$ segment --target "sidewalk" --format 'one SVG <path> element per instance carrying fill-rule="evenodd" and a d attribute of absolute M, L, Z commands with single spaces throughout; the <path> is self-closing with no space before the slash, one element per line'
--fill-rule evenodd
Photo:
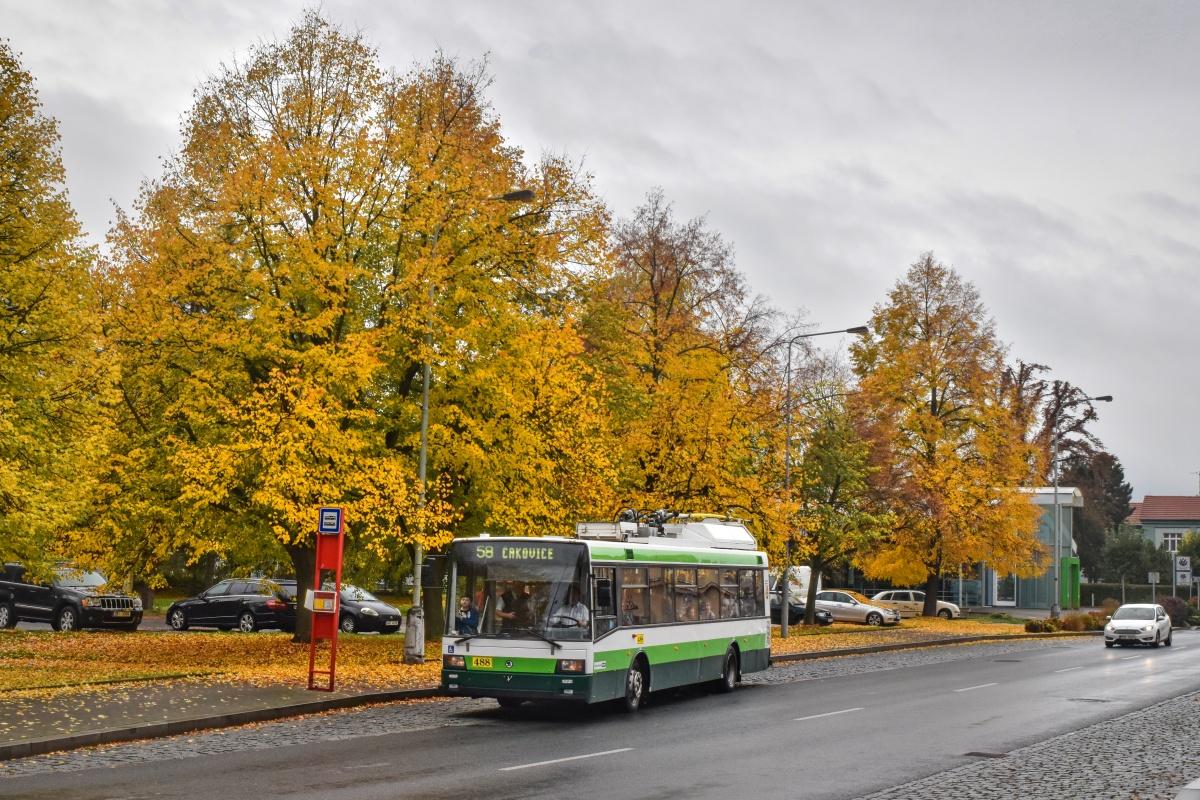
<path fill-rule="evenodd" d="M 245 683 L 217 683 L 185 679 L 165 682 L 126 683 L 117 688 L 87 690 L 45 699 L 35 698 L 6 698 L 0 693 L 0 760 L 113 742 L 174 735 L 191 731 L 232 726 L 373 703 L 436 696 L 436 688 L 374 692 L 354 691 L 317 692 L 298 686 L 261 686 Z"/>

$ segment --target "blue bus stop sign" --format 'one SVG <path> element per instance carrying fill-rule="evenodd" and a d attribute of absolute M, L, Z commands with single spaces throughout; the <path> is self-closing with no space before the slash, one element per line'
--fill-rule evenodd
<path fill-rule="evenodd" d="M 323 507 L 319 509 L 318 533 L 322 535 L 340 535 L 343 527 L 343 508 L 339 507 Z"/>

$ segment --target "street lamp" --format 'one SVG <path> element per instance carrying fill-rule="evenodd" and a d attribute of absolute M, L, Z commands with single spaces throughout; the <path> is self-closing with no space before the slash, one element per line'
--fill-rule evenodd
<path fill-rule="evenodd" d="M 791 415 L 791 395 L 792 391 L 791 370 L 793 345 L 799 340 L 818 336 L 843 334 L 845 333 L 861 335 L 869 333 L 868 326 L 856 326 L 848 328 L 830 331 L 800 334 L 787 339 L 787 349 L 785 373 L 785 396 L 784 400 L 785 412 L 785 493 L 790 494 L 790 473 Z M 785 559 L 781 592 L 780 614 L 781 638 L 787 638 L 789 633 L 790 557 Z M 792 534 L 789 530 L 787 545 L 789 552 L 792 541 Z"/>
<path fill-rule="evenodd" d="M 422 371 L 422 393 L 418 471 L 419 491 L 419 509 L 423 512 L 426 506 L 427 488 L 427 466 L 430 386 L 433 339 L 433 321 L 434 287 L 431 281 L 428 286 L 429 314 L 426 337 L 427 352 Z M 422 571 L 423 549 L 419 541 L 414 549 L 413 584 L 413 600 L 406 619 L 404 663 L 415 664 L 424 663 L 424 634 L 422 596 Z M 484 198 L 485 201 L 512 202 L 527 202 L 534 199 L 535 193 L 528 189 L 519 189 L 497 196 Z M 440 223 L 432 236 L 430 254 L 430 260 L 435 259 L 440 235 L 450 217 Z"/>
<path fill-rule="evenodd" d="M 1061 613 L 1060 575 L 1061 571 L 1061 550 L 1058 453 L 1059 435 L 1058 429 L 1062 408 L 1058 408 L 1054 414 L 1052 449 L 1053 482 L 1054 502 L 1054 593 L 1050 613 L 1051 618 L 1058 619 Z M 1064 407 L 1071 407 L 1081 403 L 1094 401 L 1105 402 L 1111 402 L 1113 398 L 1110 394 L 1078 399 L 1065 404 Z"/>

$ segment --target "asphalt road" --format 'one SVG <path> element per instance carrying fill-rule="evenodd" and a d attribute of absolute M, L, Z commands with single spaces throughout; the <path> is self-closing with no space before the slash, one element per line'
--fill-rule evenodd
<path fill-rule="evenodd" d="M 465 712 L 456 726 L 295 746 L 7 779 L 0 783 L 5 798 L 263 797 L 340 799 L 489 797 L 734 798 L 766 795 L 802 798 L 853 798 L 1024 746 L 1200 688 L 1200 633 L 1176 631 L 1174 648 L 1105 650 L 1098 639 L 1070 640 L 1037 650 L 796 682 L 746 685 L 730 696 L 689 691 L 658 698 L 638 715 L 627 716 L 608 708 L 525 708 L 509 714 L 490 707 Z"/>

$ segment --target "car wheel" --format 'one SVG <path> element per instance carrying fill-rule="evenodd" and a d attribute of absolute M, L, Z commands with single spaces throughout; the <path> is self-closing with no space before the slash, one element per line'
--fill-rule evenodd
<path fill-rule="evenodd" d="M 244 611 L 239 617 L 238 627 L 241 632 L 248 633 L 255 632 L 258 628 L 257 623 L 252 613 L 248 611 Z"/>
<path fill-rule="evenodd" d="M 1167 638 L 1163 641 L 1164 646 L 1170 647 L 1172 644 L 1172 632 L 1168 632 Z"/>
<path fill-rule="evenodd" d="M 340 628 L 342 632 L 349 634 L 355 633 L 357 629 L 357 622 L 354 616 L 349 614 L 344 614 L 340 621 Z"/>
<path fill-rule="evenodd" d="M 61 608 L 55 617 L 52 627 L 57 631 L 69 632 L 78 630 L 79 626 L 78 614 L 73 607 L 68 605 Z"/>
<path fill-rule="evenodd" d="M 877 612 L 870 612 L 865 619 L 866 624 L 873 626 L 881 626 L 883 623 L 883 616 Z"/>
<path fill-rule="evenodd" d="M 1114 644 L 1116 643 L 1112 642 L 1105 641 L 1104 644 L 1106 648 L 1112 648 L 1116 645 Z"/>
<path fill-rule="evenodd" d="M 11 604 L 0 604 L 0 629 L 5 629 L 15 627 L 17 621 L 16 617 L 15 610 Z"/>
<path fill-rule="evenodd" d="M 722 675 L 717 684 L 718 690 L 723 693 L 729 693 L 734 691 L 740 678 L 739 671 L 739 664 L 736 651 L 730 646 L 725 656 Z"/>
<path fill-rule="evenodd" d="M 952 619 L 952 615 L 949 609 L 943 609 L 938 611 L 937 616 L 943 619 L 948 620 Z"/>
<path fill-rule="evenodd" d="M 171 628 L 176 631 L 184 631 L 188 629 L 188 624 L 185 612 L 181 609 L 177 608 L 172 610 L 168 616 L 168 623 Z"/>
<path fill-rule="evenodd" d="M 643 704 L 647 683 L 647 678 L 645 668 L 640 657 L 631 666 L 628 670 L 623 703 L 624 708 L 627 713 L 633 713 L 639 710 Z"/>

